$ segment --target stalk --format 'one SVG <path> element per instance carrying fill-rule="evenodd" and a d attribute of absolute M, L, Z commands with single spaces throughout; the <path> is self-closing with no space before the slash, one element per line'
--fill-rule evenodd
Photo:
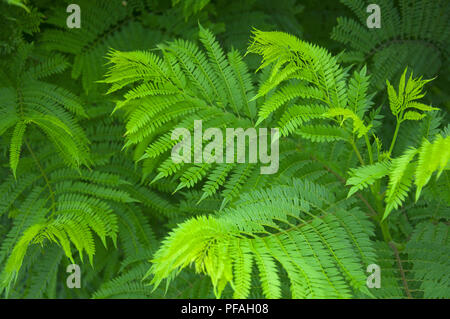
<path fill-rule="evenodd" d="M 401 123 L 397 118 L 397 122 L 394 134 L 390 147 L 388 155 L 390 156 L 393 150 L 397 137 L 399 131 L 400 123 Z"/>

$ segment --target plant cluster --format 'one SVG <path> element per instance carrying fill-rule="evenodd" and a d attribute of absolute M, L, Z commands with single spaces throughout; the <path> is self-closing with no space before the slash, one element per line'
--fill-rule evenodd
<path fill-rule="evenodd" d="M 72 1 L 0 0 L 0 254 L 0 297 L 11 298 L 450 298 L 450 178 L 449 74 L 450 8 L 446 0 L 380 0 L 382 28 L 369 29 L 366 25 L 368 0 L 321 1 L 267 0 L 259 1 L 159 0 L 80 0 L 81 28 L 68 29 L 66 8 Z M 201 120 L 204 128 L 279 128 L 279 169 L 274 175 L 260 175 L 261 163 L 174 163 L 170 152 L 177 142 L 170 137 L 175 128 L 193 129 L 195 120 Z M 66 287 L 67 265 L 78 264 L 82 270 L 81 289 Z M 367 267 L 375 263 L 381 270 L 381 288 L 367 287 Z"/>

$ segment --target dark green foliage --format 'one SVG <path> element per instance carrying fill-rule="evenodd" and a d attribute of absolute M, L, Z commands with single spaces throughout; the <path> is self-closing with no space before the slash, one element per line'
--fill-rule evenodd
<path fill-rule="evenodd" d="M 449 256 L 450 181 L 449 176 L 450 140 L 448 118 L 450 16 L 448 0 L 381 1 L 381 29 L 366 28 L 368 0 L 317 1 L 101 0 L 77 1 L 81 9 L 81 29 L 68 29 L 66 8 L 72 1 L 29 0 L 0 0 L 0 265 L 0 297 L 13 298 L 450 298 Z M 170 152 L 176 143 L 170 136 L 175 127 L 193 130 L 194 120 L 202 120 L 203 128 L 279 128 L 279 169 L 274 175 L 260 175 L 261 163 L 173 163 Z M 70 289 L 66 284 L 68 264 L 81 265 L 81 289 Z M 381 288 L 370 288 L 366 285 L 367 267 L 373 263 L 381 267 Z"/>

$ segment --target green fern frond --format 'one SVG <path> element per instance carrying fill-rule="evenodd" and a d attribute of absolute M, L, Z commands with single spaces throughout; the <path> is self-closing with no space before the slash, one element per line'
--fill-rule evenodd
<path fill-rule="evenodd" d="M 163 279 L 171 279 L 173 275 L 194 262 L 196 271 L 208 274 L 211 278 L 218 297 L 227 283 L 231 284 L 235 297 L 248 297 L 253 262 L 257 265 L 262 288 L 266 297 L 272 298 L 281 297 L 280 282 L 277 263 L 288 273 L 293 297 L 349 297 L 352 289 L 365 291 L 361 262 L 366 262 L 374 256 L 368 236 L 371 231 L 361 225 L 369 225 L 359 210 L 328 212 L 326 208 L 334 198 L 325 188 L 310 182 L 297 180 L 293 186 L 281 186 L 248 194 L 232 209 L 227 209 L 217 216 L 193 218 L 180 225 L 165 241 L 153 259 L 153 264 L 148 274 L 153 276 L 152 283 L 157 287 Z M 336 265 L 340 271 L 336 272 L 326 265 L 330 262 Z"/>
<path fill-rule="evenodd" d="M 358 134 L 358 138 L 368 134 L 368 133 L 372 125 L 366 126 L 364 123 L 362 119 L 351 110 L 350 109 L 340 108 L 330 108 L 324 115 L 324 116 L 333 118 L 342 116 L 342 122 L 343 122 L 347 119 L 352 119 L 353 123 L 353 132 Z"/>
<path fill-rule="evenodd" d="M 408 150 L 400 157 L 393 159 L 391 163 L 391 169 L 389 173 L 389 182 L 386 194 L 385 200 L 387 205 L 384 214 L 383 218 L 386 218 L 392 210 L 398 208 L 406 198 L 407 194 L 412 182 L 415 165 L 411 162 L 414 157 L 417 153 L 417 149 L 412 148 Z"/>
<path fill-rule="evenodd" d="M 376 3 L 380 8 L 381 14 L 381 27 L 371 29 L 367 27 L 368 14 L 365 10 L 371 2 L 363 0 L 340 0 L 343 4 L 351 9 L 358 19 L 339 17 L 331 35 L 332 39 L 336 40 L 345 45 L 346 50 L 342 55 L 342 59 L 350 63 L 366 64 L 371 71 L 373 80 L 372 87 L 382 89 L 386 79 L 398 78 L 407 65 L 413 66 L 417 73 L 429 76 L 433 76 L 444 67 L 450 41 L 448 19 L 450 12 L 443 0 L 414 2 L 406 0 L 401 0 L 396 3 L 388 0 L 383 0 Z"/>
<path fill-rule="evenodd" d="M 347 181 L 346 185 L 352 185 L 348 193 L 348 197 L 361 190 L 366 188 L 371 185 L 376 181 L 380 179 L 389 174 L 390 167 L 390 163 L 382 162 L 378 162 L 378 163 L 371 165 L 362 166 L 355 169 L 350 169 L 350 177 Z"/>
<path fill-rule="evenodd" d="M 416 201 L 419 199 L 422 188 L 427 184 L 430 179 L 432 174 L 437 170 L 437 177 L 438 179 L 444 169 L 445 170 L 450 159 L 450 137 L 448 136 L 444 138 L 439 134 L 432 143 L 425 139 L 419 149 L 418 154 L 419 155 L 418 162 L 415 173 L 416 197 Z"/>
<path fill-rule="evenodd" d="M 314 142 L 327 142 L 343 140 L 346 141 L 349 137 L 349 133 L 342 128 L 328 125 L 304 125 L 296 131 L 299 135 L 305 138 Z"/>
<path fill-rule="evenodd" d="M 412 238 L 407 243 L 405 251 L 408 255 L 408 262 L 412 263 L 412 276 L 419 283 L 420 293 L 424 298 L 446 298 L 450 292 L 449 287 L 450 278 L 446 270 L 449 268 L 448 261 L 449 246 L 448 241 L 449 237 L 448 230 L 448 226 L 442 223 L 439 223 L 435 225 L 429 222 L 425 222 L 418 225 L 414 231 Z"/>
<path fill-rule="evenodd" d="M 11 139 L 10 154 L 10 167 L 15 177 L 16 175 L 16 171 L 19 160 L 20 154 L 21 149 L 23 141 L 23 137 L 26 129 L 27 123 L 25 122 L 18 122 L 15 127 L 14 130 L 13 135 Z"/>
<path fill-rule="evenodd" d="M 387 88 L 388 88 L 389 102 L 392 114 L 395 115 L 399 122 L 406 120 L 421 120 L 425 115 L 414 111 L 406 111 L 407 109 L 412 108 L 418 109 L 424 111 L 440 110 L 414 101 L 425 96 L 422 92 L 424 85 L 432 80 L 422 80 L 422 77 L 414 78 L 412 72 L 408 80 L 406 78 L 407 69 L 405 69 L 400 79 L 399 83 L 398 94 L 388 80 L 386 80 Z"/>

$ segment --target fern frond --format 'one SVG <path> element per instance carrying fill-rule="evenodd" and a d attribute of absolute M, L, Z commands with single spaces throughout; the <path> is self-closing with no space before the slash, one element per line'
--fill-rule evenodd
<path fill-rule="evenodd" d="M 343 140 L 346 141 L 348 140 L 349 136 L 348 132 L 342 128 L 333 126 L 325 125 L 304 125 L 296 131 L 300 135 L 305 138 L 314 142 L 327 142 Z"/>
<path fill-rule="evenodd" d="M 419 293 L 425 298 L 445 298 L 450 294 L 449 287 L 450 278 L 446 270 L 449 268 L 448 261 L 449 246 L 448 241 L 449 237 L 448 230 L 448 226 L 442 223 L 434 224 L 429 222 L 425 222 L 418 225 L 414 231 L 412 238 L 407 243 L 405 251 L 408 255 L 408 261 L 412 263 L 412 274 L 414 279 L 418 281 L 421 292 Z"/>
<path fill-rule="evenodd" d="M 406 0 L 401 0 L 396 3 L 386 0 L 377 2 L 381 11 L 381 28 L 369 29 L 366 24 L 368 15 L 366 11 L 369 1 L 341 0 L 341 2 L 352 10 L 358 19 L 339 17 L 331 35 L 332 39 L 336 40 L 345 45 L 346 49 L 341 58 L 351 63 L 357 63 L 361 65 L 368 65 L 368 69 L 372 71 L 372 87 L 382 89 L 386 79 L 397 78 L 408 65 L 413 66 L 417 73 L 433 77 L 445 64 L 445 60 L 448 53 L 450 38 L 449 26 L 447 22 L 450 11 L 443 0 L 414 2 Z"/>
<path fill-rule="evenodd" d="M 412 182 L 415 166 L 411 161 L 414 158 L 418 151 L 414 148 L 410 148 L 401 156 L 392 160 L 390 168 L 389 177 L 389 182 L 388 187 L 386 191 L 386 195 L 385 199 L 386 203 L 386 207 L 383 218 L 385 218 L 389 215 L 392 210 L 398 208 L 406 198 L 408 192 Z"/>
<path fill-rule="evenodd" d="M 380 179 L 389 174 L 390 163 L 382 162 L 378 162 L 378 163 L 371 165 L 362 166 L 355 169 L 350 169 L 350 177 L 345 184 L 352 185 L 348 193 L 348 197 L 361 190 L 366 188 L 371 185 L 376 181 Z"/>
<path fill-rule="evenodd" d="M 358 134 L 358 137 L 362 137 L 368 133 L 372 125 L 366 126 L 364 123 L 362 119 L 351 110 L 350 109 L 340 108 L 330 108 L 324 115 L 324 116 L 333 118 L 335 117 L 342 116 L 342 122 L 344 122 L 347 118 L 352 119 L 353 123 L 353 132 Z"/>
<path fill-rule="evenodd" d="M 437 179 L 446 167 L 450 159 L 450 135 L 444 138 L 439 133 L 432 144 L 425 139 L 418 151 L 418 162 L 415 173 L 416 197 L 416 201 L 419 199 L 422 188 L 427 184 L 430 179 L 432 174 L 437 170 Z"/>
<path fill-rule="evenodd" d="M 23 137 L 26 129 L 27 123 L 22 121 L 17 123 L 14 129 L 13 135 L 11 139 L 10 154 L 10 166 L 14 176 L 16 176 L 16 171 L 19 160 L 20 154 L 21 149 L 23 141 Z"/>

